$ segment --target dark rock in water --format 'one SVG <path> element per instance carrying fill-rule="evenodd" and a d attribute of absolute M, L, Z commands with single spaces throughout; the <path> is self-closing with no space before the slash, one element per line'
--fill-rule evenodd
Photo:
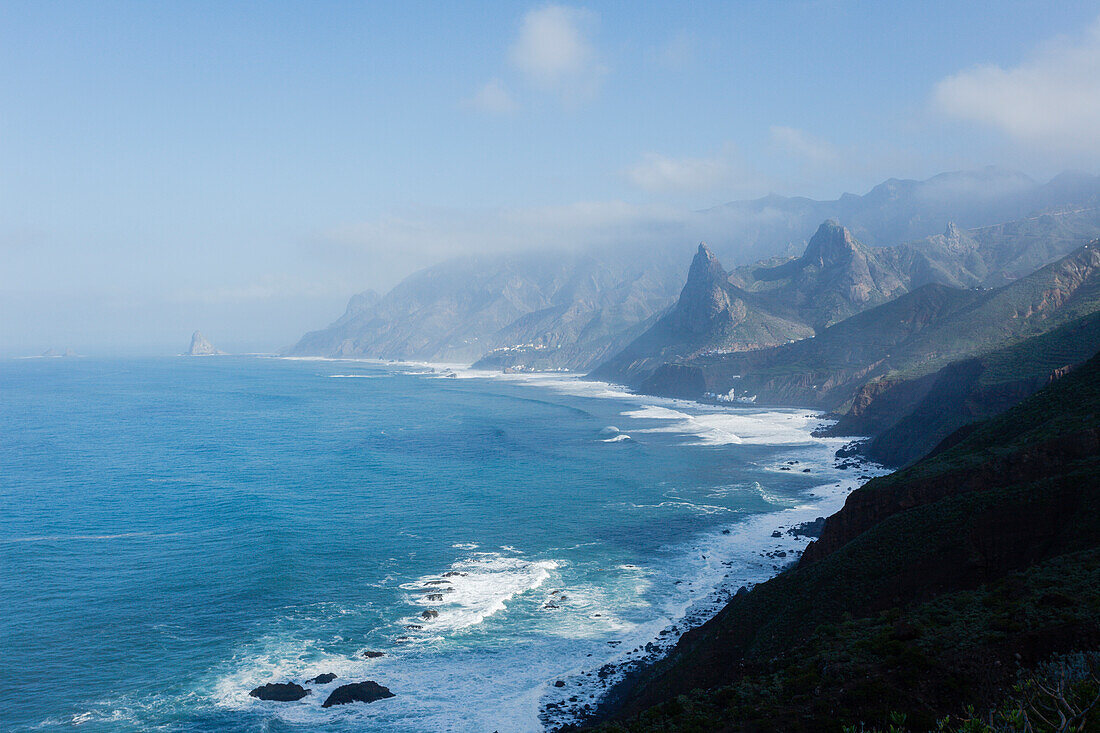
<path fill-rule="evenodd" d="M 357 702 L 370 703 L 379 700 L 396 696 L 389 689 L 372 681 L 361 682 L 343 685 L 335 689 L 323 703 L 322 707 L 327 708 L 332 706 Z"/>
<path fill-rule="evenodd" d="M 442 577 L 446 578 L 458 576 L 459 577 L 465 577 L 469 574 L 465 572 L 455 571 L 450 571 L 443 573 Z"/>
<path fill-rule="evenodd" d="M 807 473 L 811 472 L 811 469 L 807 468 L 805 469 L 802 470 L 802 471 Z"/>
<path fill-rule="evenodd" d="M 432 609 L 428 609 L 421 613 L 421 618 L 428 620 L 436 618 L 439 616 L 439 612 Z"/>
<path fill-rule="evenodd" d="M 422 625 L 414 624 L 409 624 L 404 627 L 405 628 L 409 630 L 420 630 L 424 627 Z"/>
<path fill-rule="evenodd" d="M 820 537 L 825 523 L 825 517 L 819 517 L 812 521 L 799 524 L 787 530 L 787 534 L 793 537 L 807 537 L 815 539 Z"/>
<path fill-rule="evenodd" d="M 565 682 L 562 680 L 559 680 L 555 681 L 554 686 L 560 688 L 565 686 Z"/>
<path fill-rule="evenodd" d="M 781 537 L 782 535 L 781 531 L 776 530 L 772 532 L 771 536 L 774 537 Z"/>
<path fill-rule="evenodd" d="M 444 597 L 441 593 L 431 593 L 426 596 L 427 600 L 432 601 L 442 601 Z"/>
<path fill-rule="evenodd" d="M 425 585 L 441 585 L 445 584 L 449 585 L 451 581 L 441 580 L 435 580 L 431 581 L 427 581 Z"/>
<path fill-rule="evenodd" d="M 860 455 L 866 447 L 866 441 L 854 441 L 842 447 L 835 452 L 835 457 L 840 458 L 848 458 Z"/>
<path fill-rule="evenodd" d="M 722 532 L 723 535 L 729 535 L 731 532 L 731 530 L 729 529 L 723 529 Z"/>
<path fill-rule="evenodd" d="M 380 651 L 367 650 L 362 652 L 362 656 L 366 658 L 377 658 L 385 656 L 385 653 Z"/>
<path fill-rule="evenodd" d="M 250 691 L 249 695 L 265 701 L 274 701 L 287 702 L 300 700 L 312 692 L 295 683 L 269 683 L 256 688 Z"/>
<path fill-rule="evenodd" d="M 337 678 L 337 675 L 333 673 L 323 673 L 310 680 L 307 680 L 307 684 L 328 684 Z"/>

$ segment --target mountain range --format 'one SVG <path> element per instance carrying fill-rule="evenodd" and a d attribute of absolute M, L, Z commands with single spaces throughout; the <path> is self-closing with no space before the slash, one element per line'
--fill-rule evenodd
<path fill-rule="evenodd" d="M 743 244 L 728 271 L 720 262 L 731 250 L 699 244 L 684 275 L 689 252 L 675 245 L 641 253 L 615 249 L 592 255 L 547 253 L 459 260 L 419 271 L 385 295 L 358 294 L 340 321 L 302 338 L 294 353 L 472 361 L 485 368 L 588 368 L 591 377 L 623 383 L 640 392 L 679 398 L 817 408 L 832 418 L 820 431 L 859 439 L 837 452 L 839 469 L 859 455 L 898 469 L 851 492 L 840 512 L 815 523 L 815 539 L 798 560 L 767 582 L 740 590 L 711 620 L 685 633 L 667 656 L 634 666 L 595 710 L 578 702 L 584 728 L 610 733 L 662 731 L 940 731 L 1095 730 L 1088 706 L 1100 704 L 1100 346 L 1100 186 L 1097 178 L 1067 173 L 1041 185 L 1015 173 L 988 170 L 939 176 L 927 181 L 887 181 L 865 195 L 824 202 L 776 197 L 727 205 L 703 214 L 738 220 Z M 740 256 L 766 246 L 765 258 L 747 264 Z"/>
<path fill-rule="evenodd" d="M 750 310 L 768 313 L 748 320 L 730 340 L 747 345 L 768 345 L 813 334 L 813 330 L 897 291 L 890 281 L 902 272 L 905 288 L 932 281 L 969 287 L 999 285 L 1024 275 L 1069 250 L 1066 241 L 1078 244 L 1100 233 L 1095 210 L 1100 204 L 1100 177 L 1067 172 L 1042 185 L 1019 173 L 992 168 L 979 171 L 948 173 L 923 181 L 890 179 L 862 196 L 847 194 L 831 202 L 775 196 L 734 203 L 691 214 L 693 225 L 714 233 L 710 243 L 715 255 L 736 265 L 729 281 L 754 297 L 735 296 Z M 613 358 L 675 306 L 689 252 L 685 242 L 671 239 L 664 247 L 622 245 L 588 253 L 568 249 L 495 256 L 462 257 L 417 271 L 382 296 L 367 291 L 352 298 L 344 315 L 325 329 L 307 334 L 286 354 L 474 362 L 486 367 L 562 368 L 587 371 Z M 889 279 L 861 296 L 864 281 L 852 282 L 847 309 L 817 276 L 823 290 L 808 297 L 795 320 L 780 294 L 794 291 L 815 270 L 807 243 L 825 219 L 833 219 L 846 228 L 873 281 L 877 272 Z M 893 247 L 890 257 L 877 257 L 879 246 L 918 240 L 914 247 Z M 784 260 L 808 258 L 802 273 Z M 774 256 L 794 249 L 803 256 Z M 816 268 L 826 271 L 831 263 L 822 259 Z M 771 258 L 748 268 L 744 266 L 761 257 Z"/>
<path fill-rule="evenodd" d="M 870 248 L 860 242 L 845 228 L 831 220 L 821 225 L 801 256 L 774 259 L 725 273 L 707 248 L 701 244 L 680 297 L 673 309 L 619 354 L 593 370 L 593 377 L 639 386 L 650 380 L 646 390 L 695 397 L 689 389 L 660 385 L 670 373 L 653 374 L 665 364 L 693 359 L 715 373 L 720 362 L 731 368 L 730 376 L 773 355 L 734 356 L 738 352 L 759 352 L 767 347 L 807 340 L 811 343 L 790 347 L 774 358 L 788 364 L 799 363 L 794 354 L 827 349 L 834 364 L 840 356 L 831 344 L 842 334 L 856 331 L 886 334 L 879 326 L 883 319 L 920 318 L 927 308 L 949 308 L 977 298 L 976 291 L 1019 280 L 1019 273 L 1063 255 L 1100 234 L 1100 208 L 1061 214 L 1049 214 L 967 232 L 949 223 L 944 234 L 893 247 Z M 940 286 L 848 325 L 840 332 L 828 333 L 830 328 L 857 314 L 887 304 L 905 294 L 920 292 L 930 285 Z M 707 328 L 683 326 L 678 313 L 712 308 Z M 731 386 L 712 379 L 704 391 L 727 391 Z M 808 387 L 830 379 L 825 377 L 808 381 Z M 814 397 L 809 404 L 833 407 Z M 854 342 L 846 335 L 845 348 L 851 347 Z M 845 364 L 856 364 L 850 357 L 841 358 Z"/>

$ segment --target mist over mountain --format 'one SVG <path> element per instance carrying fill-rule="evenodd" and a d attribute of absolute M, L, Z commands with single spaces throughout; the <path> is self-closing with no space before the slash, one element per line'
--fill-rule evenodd
<path fill-rule="evenodd" d="M 878 302 L 898 291 L 899 270 L 907 283 L 944 282 L 960 285 L 1003 284 L 1068 251 L 1057 244 L 1027 242 L 1037 228 L 1052 225 L 1030 218 L 1046 213 L 1061 214 L 1056 220 L 1067 236 L 1092 236 L 1090 212 L 1100 203 L 1100 177 L 1066 172 L 1043 185 L 1017 172 L 990 168 L 944 174 L 922 181 L 889 179 L 862 196 L 846 194 L 831 202 L 774 195 L 685 215 L 678 232 L 714 231 L 710 248 L 718 258 L 735 266 L 777 255 L 803 253 L 800 266 L 777 260 L 752 270 L 736 269 L 730 282 L 755 296 L 734 299 L 752 311 L 756 300 L 769 302 L 767 283 L 790 282 L 785 292 L 798 292 L 802 311 L 817 309 L 815 316 L 792 319 L 791 302 L 771 297 L 768 318 L 755 341 L 744 335 L 745 344 L 767 345 L 808 335 L 805 326 L 822 326 L 859 309 L 851 304 Z M 461 257 L 415 272 L 383 296 L 355 295 L 344 316 L 325 329 L 309 333 L 286 352 L 298 355 L 348 356 L 445 361 L 483 361 L 486 367 L 562 368 L 586 370 L 617 354 L 674 304 L 684 281 L 684 265 L 693 243 L 670 237 L 658 246 L 606 246 L 597 251 L 564 250 Z M 828 218 L 837 221 L 859 245 L 851 267 L 867 271 L 835 276 L 849 279 L 848 306 L 829 301 L 840 281 L 818 292 L 803 292 L 808 270 L 833 270 L 829 252 L 804 252 L 807 241 Z M 880 257 L 874 248 L 929 237 L 936 239 Z M 971 254 L 985 249 L 982 238 L 1017 244 L 996 248 L 997 256 Z M 1010 222 L 1003 229 L 965 234 L 963 230 Z"/>
<path fill-rule="evenodd" d="M 1078 247 L 1100 234 L 1100 209 L 1093 208 L 1040 216 L 965 232 L 949 222 L 944 234 L 897 246 L 874 248 L 864 245 L 833 220 L 822 224 L 801 256 L 768 260 L 713 279 L 736 307 L 717 314 L 706 328 L 687 327 L 667 315 L 615 356 L 594 369 L 593 376 L 678 396 L 698 396 L 704 383 L 678 366 L 669 368 L 653 381 L 646 382 L 664 363 L 700 360 L 725 363 L 736 375 L 743 360 L 770 353 L 766 349 L 817 335 L 821 338 L 790 346 L 790 350 L 810 348 L 805 344 L 823 344 L 815 359 L 797 359 L 803 365 L 842 363 L 861 375 L 873 360 L 850 355 L 848 350 L 871 343 L 903 322 L 922 323 L 917 313 L 893 314 L 907 303 L 931 305 L 942 298 L 949 302 L 969 299 L 974 291 L 1016 282 L 1018 272 L 1026 273 Z M 707 307 L 714 298 L 690 278 L 673 313 Z M 869 320 L 865 336 L 853 341 L 830 341 L 831 326 L 843 330 L 865 321 L 852 317 L 874 310 L 877 305 L 884 315 Z M 802 404 L 820 404 L 821 394 L 801 394 Z M 711 391 L 726 392 L 732 385 L 708 380 Z M 911 298 L 904 296 L 932 285 L 945 286 Z M 802 370 L 807 386 L 823 382 Z M 743 359 L 733 354 L 756 351 Z M 832 376 L 823 381 L 835 385 Z"/>

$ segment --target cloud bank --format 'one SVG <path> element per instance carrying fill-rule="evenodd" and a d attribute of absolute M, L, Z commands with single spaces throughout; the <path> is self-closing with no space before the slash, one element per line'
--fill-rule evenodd
<path fill-rule="evenodd" d="M 1056 151 L 1100 155 L 1100 57 L 1100 19 L 1096 20 L 1079 40 L 1061 38 L 1045 44 L 1029 59 L 1016 66 L 1007 68 L 992 64 L 981 65 L 945 78 L 936 85 L 933 96 L 936 107 L 947 116 L 996 128 L 1018 141 Z"/>
<path fill-rule="evenodd" d="M 558 5 L 550 5 L 529 12 L 523 17 L 518 37 L 511 48 L 510 61 L 533 85 L 558 93 L 567 101 L 581 101 L 595 96 L 608 69 L 600 60 L 591 38 L 599 19 L 592 11 Z"/>
<path fill-rule="evenodd" d="M 763 183 L 760 177 L 749 170 L 740 159 L 734 146 L 729 144 L 711 155 L 677 157 L 651 152 L 644 154 L 639 162 L 623 171 L 624 178 L 634 187 L 650 193 L 669 194 L 702 193 L 719 191 L 730 196 L 758 192 Z"/>

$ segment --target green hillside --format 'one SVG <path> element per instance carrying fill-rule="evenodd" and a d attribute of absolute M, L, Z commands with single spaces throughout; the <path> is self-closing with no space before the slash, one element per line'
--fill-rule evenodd
<path fill-rule="evenodd" d="M 603 731 L 835 731 L 894 726 L 893 730 L 980 730 L 978 717 L 1014 715 L 1028 689 L 1055 669 L 1077 670 L 1066 676 L 1072 695 L 1096 695 L 1096 685 L 1086 672 L 1100 664 L 1100 482 L 1100 357 L 1096 357 L 1005 413 L 970 430 L 951 447 L 853 492 L 841 511 L 827 520 L 823 534 L 795 568 L 734 598 L 715 618 L 684 636 L 671 655 L 618 688 L 603 709 Z M 1027 708 L 1034 730 L 1048 730 Z M 1038 698 L 1036 710 L 1055 702 Z M 1082 729 L 1096 731 L 1096 718 Z"/>

